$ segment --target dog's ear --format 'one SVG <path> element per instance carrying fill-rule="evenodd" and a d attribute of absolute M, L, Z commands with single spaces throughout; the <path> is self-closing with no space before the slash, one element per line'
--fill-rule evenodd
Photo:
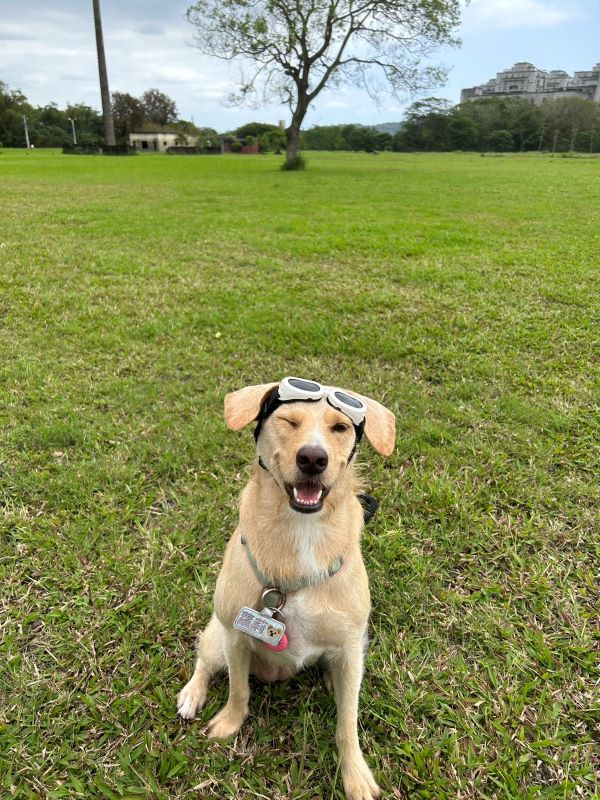
<path fill-rule="evenodd" d="M 380 453 L 385 456 L 390 456 L 394 450 L 395 442 L 395 417 L 393 413 L 386 408 L 380 403 L 372 399 L 361 395 L 357 395 L 367 405 L 367 411 L 364 432 L 367 438 L 374 448 Z"/>
<path fill-rule="evenodd" d="M 271 383 L 249 386 L 228 394 L 225 398 L 224 404 L 225 408 L 224 412 L 227 425 L 233 430 L 238 431 L 256 419 L 259 413 L 263 401 L 269 392 L 278 385 L 278 382 Z"/>

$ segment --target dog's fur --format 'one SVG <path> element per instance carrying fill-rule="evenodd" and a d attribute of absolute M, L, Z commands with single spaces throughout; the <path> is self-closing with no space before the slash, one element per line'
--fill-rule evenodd
<path fill-rule="evenodd" d="M 230 685 L 228 702 L 208 724 L 208 737 L 230 737 L 238 731 L 248 714 L 249 688 L 248 679 L 250 672 L 267 681 L 285 678 L 324 657 L 328 665 L 327 680 L 333 687 L 337 708 L 336 738 L 347 800 L 374 800 L 380 791 L 361 753 L 357 731 L 357 712 L 370 603 L 368 581 L 359 544 L 364 513 L 355 493 L 358 487 L 353 463 L 348 461 L 356 434 L 348 417 L 322 400 L 316 402 L 296 402 L 282 405 L 264 422 L 257 448 L 267 471 L 257 466 L 241 497 L 239 524 L 227 547 L 214 598 L 214 615 L 198 640 L 196 666 L 193 676 L 177 697 L 178 712 L 183 719 L 192 719 L 205 702 L 210 675 L 228 668 Z M 326 569 L 341 556 L 344 564 L 335 575 L 308 587 L 288 594 L 284 614 L 289 640 L 288 649 L 272 653 L 261 642 L 232 628 L 234 620 L 242 605 L 258 608 L 262 588 L 248 559 L 247 548 L 240 543 L 243 536 L 262 572 L 281 582 L 292 583 Z M 291 488 L 303 479 L 295 458 L 298 450 L 305 445 L 322 447 L 328 453 L 328 466 L 319 478 L 325 494 L 322 509 L 314 513 L 302 513 L 292 507 Z M 236 431 L 255 420 L 265 397 L 278 384 L 264 384 L 243 389 L 226 396 L 225 421 Z M 394 415 L 374 400 L 358 395 L 368 407 L 364 434 L 379 452 L 388 456 L 394 448 L 395 430 Z"/>

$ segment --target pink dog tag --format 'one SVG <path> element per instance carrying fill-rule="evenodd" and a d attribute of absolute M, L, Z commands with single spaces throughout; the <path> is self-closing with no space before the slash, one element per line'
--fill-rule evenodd
<path fill-rule="evenodd" d="M 287 634 L 283 633 L 279 642 L 277 645 L 270 644 L 266 642 L 264 642 L 265 647 L 272 651 L 277 652 L 285 650 L 288 646 L 288 641 Z"/>

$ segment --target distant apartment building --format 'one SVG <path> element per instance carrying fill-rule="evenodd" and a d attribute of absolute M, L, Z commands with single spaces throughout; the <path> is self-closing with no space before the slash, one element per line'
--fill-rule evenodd
<path fill-rule="evenodd" d="M 575 72 L 573 76 L 562 70 L 547 71 L 539 69 L 527 62 L 519 62 L 512 67 L 497 73 L 496 77 L 483 84 L 461 90 L 461 103 L 473 100 L 492 97 L 523 97 L 538 104 L 547 99 L 556 99 L 568 96 L 577 96 L 600 103 L 600 63 L 596 64 L 592 70 Z"/>

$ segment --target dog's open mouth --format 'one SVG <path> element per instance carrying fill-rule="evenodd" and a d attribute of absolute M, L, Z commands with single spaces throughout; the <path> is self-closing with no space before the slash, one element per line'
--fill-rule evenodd
<path fill-rule="evenodd" d="M 329 491 L 330 490 L 319 483 L 311 482 L 301 482 L 294 484 L 285 484 L 285 488 L 288 495 L 291 508 L 302 513 L 312 513 L 321 510 L 323 506 L 323 502 Z"/>

